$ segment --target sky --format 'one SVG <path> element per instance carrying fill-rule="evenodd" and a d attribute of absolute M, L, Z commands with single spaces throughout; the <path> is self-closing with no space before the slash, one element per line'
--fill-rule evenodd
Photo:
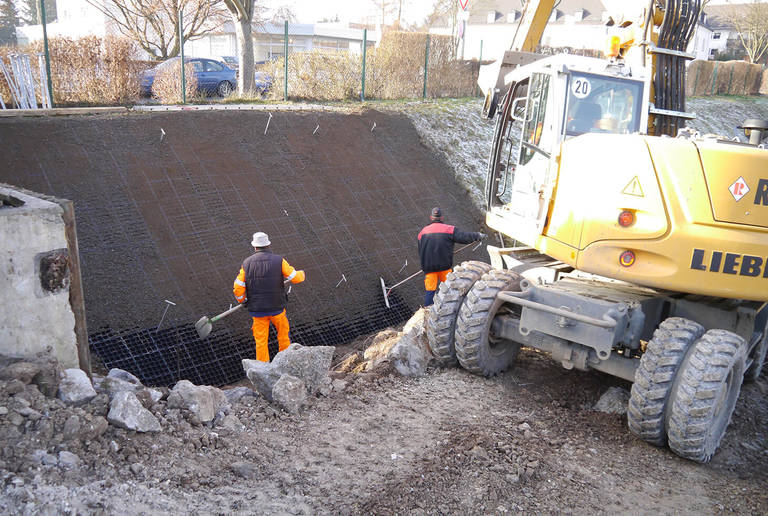
<path fill-rule="evenodd" d="M 341 21 L 359 21 L 368 16 L 376 16 L 380 17 L 380 13 L 371 0 L 262 0 L 262 5 L 273 9 L 285 5 L 290 6 L 297 16 L 300 23 L 314 23 L 324 18 L 333 18 L 338 14 Z M 412 23 L 421 22 L 432 10 L 434 0 L 403 0 L 403 18 L 406 23 Z M 394 17 L 390 16 L 386 20 L 390 22 Z"/>

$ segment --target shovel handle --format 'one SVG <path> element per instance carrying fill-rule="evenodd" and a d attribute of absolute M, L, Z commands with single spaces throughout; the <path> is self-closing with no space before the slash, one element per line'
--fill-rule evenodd
<path fill-rule="evenodd" d="M 243 304 L 238 304 L 237 306 L 233 307 L 226 311 L 222 313 L 211 318 L 210 322 L 215 322 L 231 314 L 240 309 L 245 305 Z"/>

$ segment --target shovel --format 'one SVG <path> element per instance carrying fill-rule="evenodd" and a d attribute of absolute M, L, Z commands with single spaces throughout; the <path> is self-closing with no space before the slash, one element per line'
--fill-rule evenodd
<path fill-rule="evenodd" d="M 242 308 L 245 304 L 239 304 L 236 306 L 231 308 L 226 311 L 211 318 L 204 316 L 194 324 L 201 340 L 205 338 L 212 332 L 212 323 L 217 321 L 237 311 Z"/>
<path fill-rule="evenodd" d="M 390 309 L 390 304 L 388 298 L 391 291 L 395 288 L 401 285 L 414 278 L 424 271 L 420 270 L 410 276 L 391 286 L 387 287 L 382 277 L 380 277 L 380 281 L 386 307 Z M 467 244 L 458 249 L 454 251 L 454 255 L 466 248 L 472 246 L 474 242 Z M 473 250 L 477 249 L 482 243 L 481 241 Z"/>
<path fill-rule="evenodd" d="M 222 313 L 211 318 L 204 316 L 195 323 L 195 327 L 201 339 L 205 338 L 212 332 L 212 323 L 217 321 L 233 313 L 243 307 L 245 303 L 235 306 Z M 291 292 L 290 280 L 285 280 L 283 285 L 288 285 L 288 289 L 285 296 Z"/>

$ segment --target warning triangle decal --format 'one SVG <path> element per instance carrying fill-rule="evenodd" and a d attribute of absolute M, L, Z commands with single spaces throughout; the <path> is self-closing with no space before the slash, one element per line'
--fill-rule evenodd
<path fill-rule="evenodd" d="M 622 193 L 639 197 L 644 197 L 644 194 L 638 178 L 636 175 L 627 185 L 622 191 Z"/>

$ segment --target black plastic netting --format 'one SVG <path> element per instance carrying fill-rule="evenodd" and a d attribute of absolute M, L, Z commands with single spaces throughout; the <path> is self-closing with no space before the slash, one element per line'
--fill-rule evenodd
<path fill-rule="evenodd" d="M 204 111 L 101 116 L 0 119 L 0 135 L 8 165 L 0 169 L 0 181 L 74 201 L 89 335 L 94 354 L 108 367 L 119 367 L 137 374 L 146 384 L 167 385 L 183 377 L 202 384 L 225 384 L 243 377 L 240 359 L 256 357 L 248 319 L 241 314 L 222 319 L 206 341 L 198 340 L 193 324 L 203 315 L 214 316 L 233 303 L 232 284 L 243 259 L 251 253 L 250 235 L 259 230 L 269 234 L 273 250 L 307 273 L 307 281 L 293 287 L 287 310 L 293 343 L 339 345 L 404 320 L 422 303 L 423 281 L 420 276 L 392 292 L 393 308 L 384 307 L 379 276 L 389 285 L 419 270 L 415 238 L 433 206 L 442 206 L 447 222 L 469 231 L 481 228 L 466 192 L 455 183 L 444 160 L 424 146 L 407 116 L 369 111 L 359 114 L 324 112 L 274 112 L 267 130 L 268 113 L 256 111 Z M 483 250 L 465 250 L 456 261 L 482 257 Z M 270 341 L 272 355 L 276 352 L 274 334 Z"/>

